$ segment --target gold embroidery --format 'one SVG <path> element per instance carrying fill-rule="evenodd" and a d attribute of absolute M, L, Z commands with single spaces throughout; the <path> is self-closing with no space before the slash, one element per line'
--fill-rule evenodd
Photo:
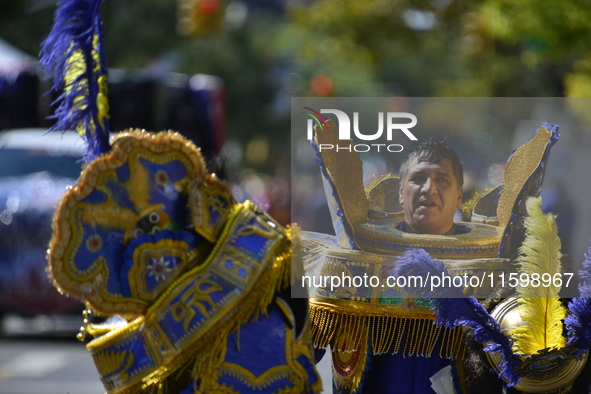
<path fill-rule="evenodd" d="M 56 284 L 62 291 L 84 299 L 96 311 L 104 314 L 117 313 L 136 316 L 145 312 L 146 306 L 144 302 L 112 293 L 107 289 L 108 277 L 117 273 L 109 272 L 104 256 L 98 256 L 93 262 L 82 269 L 75 264 L 79 249 L 85 248 L 87 226 L 94 227 L 103 226 L 120 230 L 124 233 L 123 239 L 115 241 L 124 244 L 132 238 L 132 233 L 138 220 L 155 210 L 159 210 L 160 222 L 156 224 L 161 228 L 166 227 L 171 219 L 160 208 L 162 204 L 151 204 L 149 198 L 152 181 L 148 171 L 141 163 L 141 158 L 157 164 L 163 164 L 174 160 L 182 162 L 187 171 L 185 178 L 175 182 L 175 190 L 186 185 L 189 179 L 202 179 L 209 182 L 211 176 L 205 173 L 205 166 L 197 148 L 178 134 L 167 132 L 153 134 L 134 131 L 120 134 L 113 143 L 112 150 L 91 162 L 83 172 L 77 184 L 65 194 L 60 203 L 54 221 L 54 232 L 50 244 L 48 256 L 51 274 Z M 118 178 L 117 169 L 127 165 L 131 176 L 122 183 Z M 102 193 L 105 199 L 96 204 L 89 203 L 87 199 L 93 192 Z M 127 203 L 119 206 L 114 193 L 114 189 L 121 191 Z M 104 244 L 114 240 L 103 239 Z"/>
<path fill-rule="evenodd" d="M 128 380 L 128 376 L 127 371 L 132 364 L 134 359 L 132 351 L 114 352 L 116 351 L 107 351 L 99 353 L 94 356 L 95 363 L 101 376 L 108 376 L 114 373 L 117 373 L 117 377 L 120 377 L 124 380 Z"/>
<path fill-rule="evenodd" d="M 190 322 L 195 317 L 196 311 L 191 307 L 196 307 L 205 317 L 209 318 L 211 315 L 207 310 L 204 304 L 208 304 L 210 307 L 215 308 L 216 304 L 209 295 L 211 293 L 223 289 L 216 282 L 206 279 L 200 279 L 192 289 L 186 292 L 180 301 L 170 306 L 172 315 L 177 322 L 183 321 L 183 326 L 186 332 L 188 330 Z"/>

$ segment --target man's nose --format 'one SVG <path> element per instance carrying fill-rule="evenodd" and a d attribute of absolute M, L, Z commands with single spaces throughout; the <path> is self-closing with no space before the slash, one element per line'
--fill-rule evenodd
<path fill-rule="evenodd" d="M 426 194 L 432 194 L 436 192 L 436 188 L 434 187 L 434 183 L 432 179 L 429 176 L 424 183 L 421 191 Z"/>

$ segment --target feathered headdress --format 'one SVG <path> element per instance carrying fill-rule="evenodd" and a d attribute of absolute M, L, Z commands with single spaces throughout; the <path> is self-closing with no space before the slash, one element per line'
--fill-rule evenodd
<path fill-rule="evenodd" d="M 561 275 L 561 244 L 555 220 L 555 215 L 549 214 L 545 215 L 540 208 L 541 198 L 530 197 L 526 202 L 526 206 L 528 215 L 525 219 L 526 238 L 519 250 L 519 255 L 517 259 L 519 276 L 516 288 L 517 301 L 520 316 L 526 324 L 511 330 L 510 334 L 514 339 L 516 352 L 523 354 L 535 354 L 544 349 L 559 349 L 565 347 L 565 341 L 562 321 L 566 315 L 566 309 L 562 304 L 559 298 L 560 287 L 554 279 L 557 275 Z"/>
<path fill-rule="evenodd" d="M 47 75 L 53 76 L 53 85 L 52 90 L 58 92 L 63 91 L 54 104 L 59 104 L 53 117 L 57 120 L 52 129 L 62 131 L 75 130 L 87 141 L 87 152 L 85 158 L 87 162 L 109 150 L 109 138 L 107 88 L 107 71 L 104 58 L 102 24 L 99 14 L 100 3 L 104 0 L 60 0 L 55 14 L 53 29 L 42 45 L 40 56 L 41 66 Z"/>

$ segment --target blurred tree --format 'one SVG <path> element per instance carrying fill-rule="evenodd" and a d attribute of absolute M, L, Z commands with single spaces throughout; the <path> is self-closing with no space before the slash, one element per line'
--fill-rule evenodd
<path fill-rule="evenodd" d="M 178 4 L 177 21 L 177 31 L 182 35 L 193 36 L 197 37 L 206 34 L 219 32 L 222 28 L 223 22 L 224 10 L 219 0 L 179 0 Z"/>
<path fill-rule="evenodd" d="M 176 1 L 146 0 L 141 1 L 125 0 L 104 1 L 101 11 L 105 32 L 105 43 L 107 64 L 110 68 L 133 69 L 140 69 L 146 67 L 152 62 L 166 54 L 175 51 L 181 43 L 176 32 L 176 20 L 177 6 Z"/>
<path fill-rule="evenodd" d="M 295 5 L 290 11 L 290 24 L 281 43 L 301 59 L 299 69 L 305 82 L 319 72 L 328 76 L 334 81 L 334 95 L 375 96 L 393 94 L 400 94 L 412 96 L 426 96 L 436 94 L 439 80 L 454 72 L 455 57 L 449 55 L 456 42 L 461 30 L 459 22 L 466 8 L 462 1 L 390 0 L 368 0 L 363 2 L 351 0 L 321 0 L 308 4 Z M 309 89 L 303 84 L 301 94 L 312 94 Z"/>
<path fill-rule="evenodd" d="M 473 13 L 466 15 L 463 34 L 465 44 L 460 61 L 463 73 L 467 78 L 456 79 L 444 87 L 453 94 L 501 96 L 556 96 L 585 97 L 591 95 L 591 50 L 586 39 L 591 33 L 589 2 L 575 0 L 561 1 L 541 0 L 536 2 L 499 0 L 486 0 L 477 6 Z M 587 108 L 576 108 L 578 102 L 572 101 L 582 121 L 591 124 L 591 117 Z M 467 82 L 480 80 L 479 89 Z"/>
<path fill-rule="evenodd" d="M 284 151 L 289 149 L 288 143 L 289 139 L 290 121 L 288 116 L 278 116 L 272 107 L 278 87 L 273 75 L 280 62 L 274 57 L 270 47 L 271 38 L 280 27 L 280 22 L 264 14 L 249 15 L 249 22 L 233 29 L 227 29 L 216 35 L 203 39 L 185 39 L 183 45 L 179 49 L 179 54 L 183 60 L 179 66 L 179 71 L 191 74 L 196 72 L 217 75 L 225 80 L 228 113 L 227 122 L 229 137 L 240 141 L 245 149 L 249 140 L 263 136 L 271 145 L 268 160 L 261 162 L 247 162 L 246 164 L 260 170 L 267 169 L 276 154 L 289 160 Z M 289 161 L 284 164 L 289 166 Z"/>
<path fill-rule="evenodd" d="M 299 2 L 290 9 L 290 24 L 280 45 L 294 52 L 299 59 L 298 70 L 303 76 L 301 93 L 312 94 L 306 84 L 318 71 L 334 80 L 334 95 L 377 95 L 397 93 L 412 96 L 549 96 L 582 95 L 591 90 L 591 51 L 586 41 L 591 31 L 589 20 L 591 10 L 585 2 L 570 0 L 559 1 L 543 0 L 534 2 L 522 0 L 368 0 L 363 2 L 352 0 L 319 0 L 311 2 Z"/>
<path fill-rule="evenodd" d="M 461 45 L 458 46 L 458 65 L 462 71 L 462 76 L 444 82 L 442 90 L 452 95 L 509 96 L 564 96 L 565 77 L 572 68 L 574 58 L 587 55 L 576 48 L 581 48 L 569 27 L 569 20 L 567 9 L 573 7 L 574 1 L 556 2 L 542 1 L 528 4 L 522 1 L 512 2 L 501 0 L 486 0 L 464 16 L 462 22 Z M 558 23 L 561 17 L 565 17 Z"/>

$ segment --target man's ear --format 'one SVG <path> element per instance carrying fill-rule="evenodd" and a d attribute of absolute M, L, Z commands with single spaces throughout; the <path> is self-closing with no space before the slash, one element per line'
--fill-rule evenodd
<path fill-rule="evenodd" d="M 403 193 L 403 188 L 402 183 L 400 183 L 399 188 L 399 203 L 401 206 L 404 202 Z"/>
<path fill-rule="evenodd" d="M 457 208 L 461 208 L 462 204 L 463 187 L 459 189 L 458 193 L 459 193 L 458 197 L 458 201 Z"/>

